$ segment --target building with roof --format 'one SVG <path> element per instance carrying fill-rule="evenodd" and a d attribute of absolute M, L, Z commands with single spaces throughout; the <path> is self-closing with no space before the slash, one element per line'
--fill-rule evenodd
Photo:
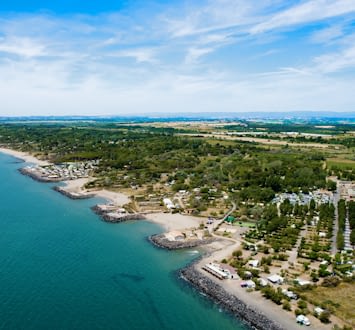
<path fill-rule="evenodd" d="M 273 275 L 272 275 L 267 278 L 271 283 L 276 284 L 283 284 L 284 279 L 279 275 L 275 274 Z"/>

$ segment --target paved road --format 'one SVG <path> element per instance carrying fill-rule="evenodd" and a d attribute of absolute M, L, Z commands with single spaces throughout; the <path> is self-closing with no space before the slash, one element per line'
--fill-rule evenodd
<path fill-rule="evenodd" d="M 231 204 L 232 204 L 232 208 L 219 220 L 215 220 L 211 226 L 209 228 L 210 233 L 214 232 L 217 228 L 220 225 L 227 219 L 229 215 L 230 215 L 235 211 L 237 207 L 236 203 L 232 201 Z"/>
<path fill-rule="evenodd" d="M 337 189 L 335 193 L 334 191 L 333 198 L 333 202 L 335 209 L 335 215 L 334 220 L 333 233 L 331 250 L 331 254 L 334 255 L 337 253 L 337 244 L 336 240 L 339 227 L 338 222 L 338 203 L 340 199 L 340 189 L 338 181 L 337 183 Z"/>

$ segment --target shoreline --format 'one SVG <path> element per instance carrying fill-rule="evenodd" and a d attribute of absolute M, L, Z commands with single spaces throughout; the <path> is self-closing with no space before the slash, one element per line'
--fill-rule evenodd
<path fill-rule="evenodd" d="M 253 329 L 262 330 L 297 330 L 301 327 L 296 323 L 296 318 L 293 313 L 284 311 L 280 306 L 273 303 L 261 296 L 258 291 L 248 292 L 239 285 L 242 280 L 230 279 L 220 280 L 201 268 L 208 263 L 218 260 L 223 251 L 214 249 L 212 252 L 206 252 L 198 259 L 178 271 L 180 278 L 188 283 L 208 297 L 216 304 L 220 306 L 226 311 L 230 313 L 236 318 L 241 320 Z M 323 326 L 319 327 L 313 324 L 306 329 L 313 330 L 328 329 Z M 208 244 L 202 249 L 209 248 Z"/>
<path fill-rule="evenodd" d="M 41 160 L 30 154 L 25 152 L 17 151 L 12 149 L 1 147 L 0 148 L 0 152 L 11 156 L 15 158 L 23 160 L 25 162 L 32 163 L 36 165 L 43 166 L 49 165 L 51 164 L 47 161 Z"/>
<path fill-rule="evenodd" d="M 290 328 L 285 328 L 273 320 L 269 318 L 257 308 L 250 305 L 235 295 L 229 293 L 220 285 L 203 274 L 196 267 L 197 263 L 205 258 L 202 257 L 201 259 L 178 271 L 179 277 L 205 295 L 224 310 L 232 314 L 232 316 L 240 320 L 253 329 L 268 330 L 287 330 Z"/>
<path fill-rule="evenodd" d="M 300 328 L 295 322 L 295 318 L 287 317 L 287 313 L 281 310 L 279 306 L 274 306 L 263 298 L 247 292 L 242 288 L 233 280 L 220 281 L 202 270 L 202 265 L 215 260 L 221 260 L 225 257 L 231 255 L 234 250 L 240 245 L 240 242 L 232 242 L 222 238 L 218 239 L 214 237 L 206 244 L 198 244 L 191 246 L 187 246 L 167 247 L 159 244 L 155 244 L 149 236 L 148 240 L 154 245 L 158 247 L 173 250 L 177 248 L 188 248 L 201 246 L 205 252 L 198 260 L 178 271 L 179 277 L 183 279 L 205 294 L 213 301 L 239 319 L 244 321 L 255 329 L 266 330 L 291 330 Z M 118 206 L 122 206 L 130 202 L 130 198 L 126 195 L 120 192 L 109 191 L 104 189 L 100 190 L 88 190 L 82 187 L 93 178 L 84 178 L 68 181 L 62 181 L 65 185 L 58 188 L 59 192 L 68 197 L 74 196 L 74 199 L 82 199 L 77 196 L 101 197 L 110 203 Z M 165 232 L 175 230 L 179 230 L 200 226 L 198 225 L 206 219 L 186 215 L 158 212 L 160 213 L 149 213 L 145 214 L 143 219 L 157 224 L 161 226 Z M 51 165 L 49 162 L 38 159 L 27 153 L 4 148 L 0 148 L 0 152 L 33 164 L 41 166 Z M 314 329 L 312 326 L 307 329 Z"/>
<path fill-rule="evenodd" d="M 85 189 L 84 187 L 86 183 L 90 182 L 93 178 L 82 178 L 66 181 L 62 181 L 42 180 L 19 169 L 21 174 L 26 175 L 39 182 L 61 182 L 65 185 L 53 187 L 55 190 L 69 198 L 76 199 L 81 199 L 95 197 L 101 198 L 116 206 L 121 207 L 131 201 L 128 195 L 121 192 L 110 191 L 105 189 Z M 200 223 L 206 219 L 185 215 L 159 212 L 157 213 L 146 213 L 142 214 L 142 218 L 153 223 L 160 225 L 165 231 L 178 230 L 194 227 L 198 227 Z M 0 147 L 0 152 L 24 161 L 25 163 L 29 163 L 40 166 L 44 166 L 53 165 L 48 161 L 41 160 L 26 152 L 18 151 L 8 148 Z"/>

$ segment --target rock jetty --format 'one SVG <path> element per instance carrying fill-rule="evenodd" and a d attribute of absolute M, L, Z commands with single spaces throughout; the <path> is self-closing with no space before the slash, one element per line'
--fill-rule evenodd
<path fill-rule="evenodd" d="M 65 188 L 58 186 L 56 186 L 52 189 L 62 194 L 67 197 L 71 198 L 72 199 L 87 199 L 91 198 L 95 196 L 95 194 L 85 193 L 80 193 L 67 191 Z"/>
<path fill-rule="evenodd" d="M 191 248 L 206 244 L 209 244 L 217 240 L 213 237 L 201 239 L 178 240 L 173 241 L 166 238 L 165 234 L 158 234 L 156 235 L 152 235 L 148 237 L 149 241 L 153 243 L 155 246 L 166 249 L 171 250 L 181 249 L 186 248 Z"/>
<path fill-rule="evenodd" d="M 115 212 L 113 209 L 107 208 L 106 209 L 99 205 L 95 205 L 92 209 L 95 213 L 99 215 L 104 221 L 113 223 L 117 223 L 126 221 L 131 220 L 144 220 L 145 216 L 139 213 L 125 213 Z"/>
<path fill-rule="evenodd" d="M 247 324 L 254 329 L 263 330 L 285 330 L 282 326 L 269 319 L 259 311 L 252 308 L 235 296 L 227 292 L 219 285 L 201 273 L 195 268 L 195 264 L 192 264 L 182 269 L 179 272 L 180 277 L 195 287 L 201 292 L 211 299 L 225 310 L 229 312 L 237 318 L 242 320 Z"/>
<path fill-rule="evenodd" d="M 32 167 L 23 167 L 25 168 L 20 168 L 19 171 L 22 174 L 28 176 L 37 181 L 42 182 L 47 182 L 45 183 L 52 182 L 58 182 L 62 181 L 61 178 L 53 178 L 46 176 L 43 175 L 39 172 L 33 169 L 35 168 Z"/>

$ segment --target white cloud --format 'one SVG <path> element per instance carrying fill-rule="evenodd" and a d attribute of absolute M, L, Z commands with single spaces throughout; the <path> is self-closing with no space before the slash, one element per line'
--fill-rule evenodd
<path fill-rule="evenodd" d="M 306 75 L 286 67 L 282 72 L 259 76 L 252 75 L 236 79 L 230 75 L 212 72 L 201 75 L 182 75 L 178 73 L 164 72 L 151 76 L 143 76 L 139 83 L 136 78 L 130 84 L 125 77 L 114 84 L 108 82 L 106 74 L 103 78 L 96 74 L 84 77 L 80 83 L 68 88 L 65 75 L 61 74 L 60 66 L 49 68 L 47 72 L 42 68 L 35 67 L 30 71 L 6 81 L 0 81 L 0 97 L 3 104 L 0 115 L 34 115 L 38 114 L 53 115 L 98 114 L 111 114 L 155 112 L 167 113 L 172 112 L 229 111 L 235 112 L 248 111 L 270 111 L 315 110 L 353 111 L 355 104 L 354 98 L 348 96 L 353 94 L 354 79 L 346 80 L 335 78 L 326 78 L 321 75 L 310 74 Z M 107 67 L 113 76 L 133 74 L 129 70 L 125 73 L 121 68 Z M 9 67 L 7 74 L 8 78 L 14 72 L 19 72 L 13 67 Z M 18 90 L 21 90 L 21 98 L 18 97 Z M 33 78 L 36 83 L 31 85 Z M 139 77 L 139 72 L 134 73 Z"/>
<path fill-rule="evenodd" d="M 279 28 L 287 27 L 292 25 L 318 21 L 328 18 L 355 12 L 355 0 L 310 0 L 275 14 L 269 19 L 255 26 L 251 29 L 251 33 L 260 33 Z"/>
<path fill-rule="evenodd" d="M 29 38 L 25 37 L 13 37 L 9 38 L 0 39 L 0 52 L 3 52 L 15 55 L 27 57 L 31 57 L 42 56 L 46 55 L 46 49 L 45 45 L 39 43 Z"/>
<path fill-rule="evenodd" d="M 324 73 L 331 73 L 346 69 L 355 69 L 355 46 L 353 46 L 336 53 L 325 54 L 315 58 L 316 69 Z"/>
<path fill-rule="evenodd" d="M 192 64 L 197 62 L 201 57 L 210 53 L 213 52 L 213 48 L 189 48 L 187 54 L 185 58 L 185 63 L 188 64 Z"/>
<path fill-rule="evenodd" d="M 156 50 L 153 48 L 138 48 L 136 49 L 130 49 L 108 53 L 105 55 L 107 56 L 122 57 L 133 58 L 138 63 L 142 63 L 146 62 L 147 63 L 156 63 L 157 61 L 155 55 L 156 57 Z"/>
<path fill-rule="evenodd" d="M 179 38 L 219 32 L 227 30 L 237 30 L 240 32 L 246 32 L 246 27 L 251 24 L 259 22 L 262 16 L 261 13 L 266 6 L 279 2 L 270 0 L 260 1 L 251 3 L 249 0 L 216 0 L 208 1 L 206 5 L 195 6 L 191 5 L 186 7 L 181 8 L 181 14 L 176 17 L 165 17 L 168 31 L 172 37 Z"/>
<path fill-rule="evenodd" d="M 204 6 L 190 5 L 174 7 L 140 21 L 132 12 L 130 17 L 119 14 L 104 14 L 97 16 L 78 16 L 54 17 L 37 15 L 15 16 L 0 19 L 0 96 L 3 105 L 0 114 L 105 114 L 154 112 L 205 111 L 283 111 L 310 109 L 315 110 L 351 110 L 355 107 L 352 89 L 355 80 L 341 74 L 347 69 L 355 66 L 354 35 L 350 35 L 344 24 L 327 21 L 328 27 L 303 39 L 296 57 L 283 42 L 287 37 L 287 33 L 280 39 L 274 38 L 275 34 L 270 32 L 291 25 L 310 23 L 325 18 L 348 13 L 355 8 L 354 0 L 342 1 L 311 0 L 285 10 L 284 0 L 270 0 L 253 3 L 248 0 L 219 0 L 207 2 Z M 315 47 L 307 53 L 310 42 L 321 43 Z M 250 30 L 257 34 L 251 35 Z"/>

